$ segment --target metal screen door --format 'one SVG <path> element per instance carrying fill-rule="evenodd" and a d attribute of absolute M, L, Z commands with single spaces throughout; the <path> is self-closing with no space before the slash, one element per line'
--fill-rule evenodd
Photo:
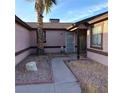
<path fill-rule="evenodd" d="M 65 50 L 68 54 L 69 53 L 75 52 L 74 39 L 74 33 L 72 32 L 66 32 L 65 35 L 66 46 Z"/>

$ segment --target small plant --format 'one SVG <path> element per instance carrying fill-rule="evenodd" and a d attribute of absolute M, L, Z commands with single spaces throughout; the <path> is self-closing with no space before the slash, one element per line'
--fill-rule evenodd
<path fill-rule="evenodd" d="M 64 47 L 62 45 L 60 50 L 61 54 L 64 54 L 65 52 Z"/>

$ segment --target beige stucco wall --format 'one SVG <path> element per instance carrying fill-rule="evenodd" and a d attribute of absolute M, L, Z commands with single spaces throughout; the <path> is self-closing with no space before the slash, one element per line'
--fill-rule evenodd
<path fill-rule="evenodd" d="M 65 37 L 65 33 L 68 31 L 64 30 L 45 30 L 46 32 L 46 43 L 44 43 L 44 46 L 49 47 L 54 46 L 52 47 L 57 46 L 66 46 L 65 42 L 66 44 L 65 39 L 66 41 Z M 36 31 L 31 31 L 31 46 L 36 46 L 36 38 L 37 40 L 36 35 Z M 60 48 L 45 48 L 45 53 L 60 53 Z M 75 33 L 74 36 L 74 41 L 75 45 L 77 44 L 76 41 L 77 43 L 76 37 L 77 37 Z M 36 52 L 36 49 L 33 49 L 34 52 Z"/>
<path fill-rule="evenodd" d="M 65 46 L 65 31 L 61 30 L 63 31 L 57 30 L 46 30 L 46 43 L 44 45 L 49 47 L 50 46 Z M 60 52 L 60 48 L 45 48 L 45 52 L 48 53 L 56 53 Z"/>
<path fill-rule="evenodd" d="M 87 35 L 87 48 L 96 50 L 106 52 L 108 52 L 108 20 L 102 21 L 103 25 L 104 23 L 103 30 L 103 49 L 102 50 L 100 49 L 91 48 L 90 45 L 90 31 L 88 28 Z M 87 51 L 87 57 L 88 57 L 103 64 L 107 65 L 108 63 L 108 56 L 106 56 L 92 52 Z M 96 25 L 96 24 L 95 23 L 95 25 Z"/>
<path fill-rule="evenodd" d="M 104 28 L 103 32 L 104 30 L 103 39 L 103 51 L 108 52 L 108 21 L 104 21 Z"/>
<path fill-rule="evenodd" d="M 30 31 L 30 38 L 31 46 L 36 46 L 37 44 L 37 40 L 36 31 L 34 30 L 32 31 Z"/>
<path fill-rule="evenodd" d="M 28 30 L 22 26 L 16 23 L 15 26 L 15 52 L 18 52 L 19 51 L 27 48 L 30 47 L 31 43 L 31 39 L 30 41 L 31 38 L 30 35 L 30 31 Z M 27 56 L 30 54 L 30 50 L 27 50 L 29 51 L 24 52 L 21 54 L 16 56 L 15 59 L 15 64 L 17 64 L 21 61 Z"/>
<path fill-rule="evenodd" d="M 30 30 L 30 39 L 31 43 L 30 46 L 32 47 L 36 47 L 37 45 L 37 41 L 36 30 L 32 30 L 31 32 Z M 31 54 L 36 54 L 37 51 L 36 48 L 33 48 L 29 51 L 31 51 Z"/>
<path fill-rule="evenodd" d="M 46 32 L 46 43 L 44 43 L 44 46 L 50 47 L 53 46 L 65 46 L 65 30 L 59 31 L 61 30 L 45 30 Z M 32 31 L 30 32 L 31 40 L 31 46 L 37 46 L 37 43 L 36 40 L 37 42 L 36 38 L 37 39 L 36 35 L 36 31 Z M 60 52 L 60 48 L 45 48 L 45 53 L 56 53 Z M 36 49 L 31 50 L 34 51 L 36 51 Z"/>
<path fill-rule="evenodd" d="M 30 32 L 25 28 L 18 24 L 16 24 L 15 27 L 15 40 L 16 46 L 15 47 L 16 53 L 18 51 L 26 48 L 29 47 L 31 42 L 30 41 Z"/>

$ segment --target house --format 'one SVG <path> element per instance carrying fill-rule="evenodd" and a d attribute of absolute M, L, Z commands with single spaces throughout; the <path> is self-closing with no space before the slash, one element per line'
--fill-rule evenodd
<path fill-rule="evenodd" d="M 83 43 L 82 51 L 86 51 L 86 53 L 87 57 L 91 59 L 101 63 L 105 65 L 109 64 L 108 63 L 108 12 L 106 12 L 101 14 L 85 19 L 80 21 L 73 24 L 67 28 L 69 32 L 70 31 L 73 32 L 78 33 L 77 37 L 78 39 L 78 49 L 79 47 L 78 51 L 80 48 L 80 43 Z M 82 35 L 82 40 L 80 40 L 80 35 Z"/>
<path fill-rule="evenodd" d="M 50 22 L 46 23 L 44 23 L 43 28 L 45 40 L 44 43 L 44 47 L 45 53 L 60 53 L 61 51 L 61 47 L 64 47 L 66 52 L 68 53 L 75 52 L 76 50 L 76 44 L 75 40 L 76 36 L 74 33 L 75 32 L 68 32 L 66 28 L 70 26 L 73 23 L 61 23 L 59 19 L 50 19 Z M 37 29 L 37 23 L 35 22 L 27 22 L 27 23 L 21 20 L 19 17 L 15 16 L 15 56 L 16 64 L 17 64 L 23 60 L 24 58 L 33 53 L 36 53 L 37 39 L 36 31 Z M 70 36 L 71 34 L 71 38 Z M 71 39 L 71 43 L 70 41 Z"/>
<path fill-rule="evenodd" d="M 75 23 L 61 23 L 59 19 L 49 19 L 51 20 L 47 23 L 44 23 L 43 26 L 44 36 L 45 38 L 44 43 L 44 47 L 45 53 L 60 53 L 61 51 L 61 47 L 64 47 L 66 53 L 72 53 L 77 52 L 78 56 L 77 56 L 79 59 L 79 54 L 85 56 L 86 56 L 91 59 L 106 65 L 108 64 L 108 31 L 107 27 L 108 17 L 108 12 L 106 12 L 101 14 L 88 18 Z M 15 17 L 15 32 L 16 30 L 15 37 L 15 44 L 16 42 L 15 49 L 15 54 L 16 64 L 17 64 L 22 61 L 25 57 L 33 53 L 36 53 L 37 40 L 36 29 L 37 31 L 37 26 L 36 22 L 25 22 L 16 16 Z"/>
<path fill-rule="evenodd" d="M 76 48 L 75 50 L 76 43 L 75 40 L 76 34 L 75 36 L 74 32 L 72 33 L 68 31 L 67 30 L 66 28 L 70 26 L 72 23 L 61 23 L 59 19 L 50 19 L 49 22 L 43 24 L 44 37 L 45 37 L 44 47 L 45 53 L 60 53 L 61 49 L 61 47 L 64 47 L 66 52 L 70 53 L 71 52 L 75 52 Z M 36 46 L 37 42 L 36 44 L 36 32 L 37 26 L 36 22 L 27 22 L 27 24 L 31 26 L 34 30 L 32 30 L 33 36 L 34 38 L 35 36 L 34 40 L 31 40 L 34 42 L 34 46 Z M 67 34 L 72 34 L 72 42 L 68 42 L 69 39 L 68 38 L 69 35 Z"/>

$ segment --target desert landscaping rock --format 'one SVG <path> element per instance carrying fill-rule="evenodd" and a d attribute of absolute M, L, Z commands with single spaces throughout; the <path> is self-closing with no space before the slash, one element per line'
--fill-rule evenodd
<path fill-rule="evenodd" d="M 16 66 L 16 70 L 15 75 L 16 73 L 15 77 L 16 75 L 15 79 L 16 77 L 15 83 L 16 81 L 16 85 L 34 84 L 47 83 L 49 83 L 53 82 L 53 79 L 51 67 L 51 63 L 47 56 L 38 56 L 33 55 L 29 56 L 19 64 Z M 25 64 L 29 62 L 32 62 L 30 61 L 35 61 L 38 69 L 37 71 L 27 71 L 26 68 Z"/>
<path fill-rule="evenodd" d="M 99 63 L 95 62 L 91 60 L 82 60 L 78 61 L 66 62 L 67 65 L 72 71 L 75 75 L 79 81 L 83 90 L 85 90 L 86 93 L 108 93 L 108 69 L 107 67 Z"/>
<path fill-rule="evenodd" d="M 26 70 L 29 71 L 37 71 L 37 69 L 36 62 L 32 62 L 34 61 L 26 63 Z"/>

